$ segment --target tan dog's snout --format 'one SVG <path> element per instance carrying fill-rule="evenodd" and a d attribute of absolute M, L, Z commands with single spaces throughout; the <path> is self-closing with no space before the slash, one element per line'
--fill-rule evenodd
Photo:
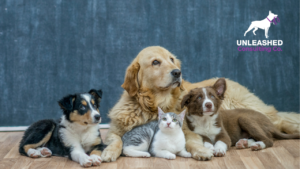
<path fill-rule="evenodd" d="M 178 69 L 174 69 L 171 71 L 171 75 L 175 78 L 177 79 L 181 77 L 181 71 Z"/>

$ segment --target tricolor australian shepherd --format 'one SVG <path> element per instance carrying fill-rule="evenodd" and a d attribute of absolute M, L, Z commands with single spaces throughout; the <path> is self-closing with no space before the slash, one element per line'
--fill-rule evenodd
<path fill-rule="evenodd" d="M 52 155 L 59 156 L 67 156 L 72 160 L 78 162 L 81 166 L 86 167 L 94 165 L 100 165 L 102 160 L 100 156 L 106 146 L 102 142 L 98 125 L 101 121 L 99 106 L 102 95 L 102 91 L 93 89 L 88 92 L 88 93 L 69 95 L 63 98 L 58 102 L 63 111 L 63 115 L 58 121 L 50 120 L 41 120 L 31 125 L 25 132 L 20 144 L 19 151 L 22 154 L 33 158 L 44 157 L 48 157 Z"/>

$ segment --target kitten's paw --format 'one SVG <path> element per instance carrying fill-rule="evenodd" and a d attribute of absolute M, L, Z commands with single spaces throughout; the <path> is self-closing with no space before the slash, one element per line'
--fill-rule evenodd
<path fill-rule="evenodd" d="M 266 147 L 264 143 L 261 141 L 257 141 L 259 142 L 255 142 L 250 145 L 251 150 L 253 151 L 257 151 L 265 148 Z"/>
<path fill-rule="evenodd" d="M 100 156 L 93 154 L 91 155 L 90 156 L 91 160 L 92 158 L 92 165 L 95 166 L 99 166 L 101 164 L 102 160 Z"/>
<path fill-rule="evenodd" d="M 248 139 L 241 139 L 235 144 L 237 145 L 235 145 L 237 149 L 241 149 L 248 148 Z"/>
<path fill-rule="evenodd" d="M 204 144 L 204 148 L 205 147 L 209 149 L 214 150 L 214 146 L 210 143 L 209 142 L 205 142 Z"/>
<path fill-rule="evenodd" d="M 169 154 L 166 154 L 164 158 L 169 159 L 176 159 L 176 155 L 171 153 L 167 153 Z"/>
<path fill-rule="evenodd" d="M 111 162 L 116 161 L 116 159 L 120 156 L 121 152 L 122 149 L 117 148 L 118 146 L 115 147 L 114 145 L 109 145 L 102 153 L 101 157 L 103 161 L 107 162 Z M 121 145 L 120 147 L 122 147 Z"/>
<path fill-rule="evenodd" d="M 85 154 L 82 154 L 80 158 L 79 157 L 79 162 L 81 166 L 85 167 L 89 167 L 92 166 L 93 162 L 92 158 Z"/>
<path fill-rule="evenodd" d="M 202 161 L 206 161 L 211 159 L 214 155 L 213 154 L 213 150 L 203 147 L 199 148 L 195 150 L 192 149 L 192 150 L 191 154 L 194 159 Z"/>
<path fill-rule="evenodd" d="M 148 153 L 146 152 L 140 157 L 147 158 L 151 157 L 152 156 Z"/>
<path fill-rule="evenodd" d="M 187 152 L 184 152 L 180 154 L 182 157 L 186 157 L 187 158 L 192 157 L 191 153 Z"/>

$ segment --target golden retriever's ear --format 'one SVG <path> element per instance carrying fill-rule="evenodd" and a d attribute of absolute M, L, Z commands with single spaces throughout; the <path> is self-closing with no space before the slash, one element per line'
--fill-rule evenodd
<path fill-rule="evenodd" d="M 190 101 L 192 94 L 188 94 L 184 96 L 181 102 L 181 108 L 182 108 L 188 104 L 190 103 Z"/>
<path fill-rule="evenodd" d="M 137 79 L 139 68 L 140 70 L 140 66 L 138 62 L 135 62 L 131 64 L 127 69 L 124 82 L 121 87 L 125 89 L 128 93 L 131 96 L 135 96 L 137 93 L 139 88 L 138 83 L 138 77 Z"/>

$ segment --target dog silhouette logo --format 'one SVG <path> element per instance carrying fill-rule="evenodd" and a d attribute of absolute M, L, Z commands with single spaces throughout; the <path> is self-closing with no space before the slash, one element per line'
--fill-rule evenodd
<path fill-rule="evenodd" d="M 278 21 L 279 23 L 280 21 L 278 17 L 279 16 L 275 14 L 270 11 L 269 10 L 269 15 L 264 19 L 259 21 L 255 21 L 251 22 L 251 24 L 247 30 L 244 34 L 245 37 L 246 35 L 246 34 L 254 28 L 253 33 L 255 35 L 256 35 L 255 33 L 258 28 L 265 30 L 265 37 L 267 38 L 269 37 L 268 34 L 269 29 L 271 25 L 272 22 L 275 26 L 276 25 Z M 277 19 L 277 22 L 276 21 Z"/>

